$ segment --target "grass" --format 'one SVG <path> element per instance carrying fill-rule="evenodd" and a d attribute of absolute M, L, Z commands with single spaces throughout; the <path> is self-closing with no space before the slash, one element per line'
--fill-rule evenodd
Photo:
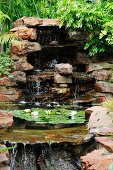
<path fill-rule="evenodd" d="M 102 106 L 106 107 L 111 111 L 113 111 L 113 99 L 111 98 L 112 99 L 107 99 L 106 101 L 102 103 Z"/>

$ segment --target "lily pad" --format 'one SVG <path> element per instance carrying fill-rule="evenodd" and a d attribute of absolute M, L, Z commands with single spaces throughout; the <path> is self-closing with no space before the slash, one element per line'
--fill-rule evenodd
<path fill-rule="evenodd" d="M 77 112 L 73 110 L 71 110 L 59 108 L 48 110 L 41 108 L 33 108 L 28 111 L 30 112 L 28 112 L 25 110 L 14 110 L 13 113 L 14 116 L 27 121 L 33 121 L 31 122 L 42 123 L 40 124 L 44 123 L 57 124 L 64 124 L 83 123 L 85 122 L 85 115 L 84 111 L 79 111 Z"/>

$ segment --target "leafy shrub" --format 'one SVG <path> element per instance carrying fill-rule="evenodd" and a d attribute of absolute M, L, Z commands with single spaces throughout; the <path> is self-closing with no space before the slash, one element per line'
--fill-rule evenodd
<path fill-rule="evenodd" d="M 84 48 L 84 49 L 89 51 L 89 53 L 91 56 L 97 53 L 107 52 L 113 44 L 113 2 L 105 2 L 97 1 L 96 3 L 92 3 L 87 1 L 81 0 L 73 1 L 75 0 L 69 1 L 63 0 L 61 1 L 59 0 L 58 5 L 58 13 L 63 23 L 64 23 L 69 27 L 73 29 L 78 30 L 78 29 L 84 31 L 84 32 L 89 34 L 89 39 Z"/>
<path fill-rule="evenodd" d="M 10 56 L 9 52 L 6 52 L 2 53 L 1 51 L 0 56 L 0 76 L 5 75 L 9 75 L 11 70 L 13 67 L 14 62 L 13 61 Z"/>

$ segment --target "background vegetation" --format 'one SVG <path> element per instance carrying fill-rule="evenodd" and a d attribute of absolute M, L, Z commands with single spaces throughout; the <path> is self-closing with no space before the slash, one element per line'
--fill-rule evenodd
<path fill-rule="evenodd" d="M 1 41 L 1 36 L 3 36 L 3 32 L 5 32 L 9 30 L 12 26 L 14 21 L 19 18 L 23 16 L 31 16 L 45 18 L 57 18 L 61 19 L 64 24 L 71 29 L 75 31 L 81 30 L 82 32 L 87 34 L 88 36 L 88 40 L 84 47 L 84 49 L 88 52 L 90 56 L 97 54 L 104 53 L 104 52 L 112 54 L 113 52 L 113 4 L 112 0 L 67 0 L 37 0 L 0 0 L 0 19 L 1 29 L 2 35 L 0 35 L 0 43 Z M 2 40 L 4 39 L 3 37 Z"/>

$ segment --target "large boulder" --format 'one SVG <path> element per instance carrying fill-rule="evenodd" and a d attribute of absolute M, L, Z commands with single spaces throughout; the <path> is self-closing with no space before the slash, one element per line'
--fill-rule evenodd
<path fill-rule="evenodd" d="M 113 134 L 113 113 L 111 112 L 109 112 L 109 110 L 107 108 L 99 106 L 94 106 L 85 110 L 86 117 L 89 117 L 88 128 L 90 132 L 91 133 L 104 135 L 109 134 Z"/>
<path fill-rule="evenodd" d="M 97 70 L 99 71 L 95 71 L 91 74 L 95 76 L 96 80 L 98 80 L 107 81 L 109 78 L 111 74 L 111 71 L 109 70 Z"/>
<path fill-rule="evenodd" d="M 94 89 L 98 92 L 112 93 L 113 93 L 113 84 L 109 82 L 99 81 L 97 81 L 94 86 Z"/>
<path fill-rule="evenodd" d="M 31 42 L 26 40 L 20 41 L 15 40 L 13 41 L 12 42 L 11 47 L 10 52 L 11 50 L 11 54 L 20 55 L 26 55 L 26 54 L 38 51 L 42 50 L 41 49 L 41 47 L 39 43 L 35 42 Z"/>
<path fill-rule="evenodd" d="M 55 71 L 59 73 L 60 74 L 62 74 L 67 75 L 72 74 L 73 70 L 72 64 L 71 66 L 69 63 L 59 63 L 61 64 L 56 64 L 55 67 Z"/>
<path fill-rule="evenodd" d="M 28 28 L 25 26 L 18 26 L 20 27 L 16 27 L 10 30 L 10 32 L 15 34 L 17 36 L 24 40 L 36 40 L 37 39 L 37 35 L 36 30 L 35 28 Z"/>
<path fill-rule="evenodd" d="M 8 112 L 9 111 L 0 110 L 0 128 L 4 128 L 11 127 L 13 123 L 13 117 L 12 113 Z"/>
<path fill-rule="evenodd" d="M 100 62 L 102 63 L 90 63 L 90 64 L 86 66 L 86 72 L 90 72 L 98 70 L 106 69 L 110 69 L 113 68 L 113 64 L 108 63 L 104 62 Z"/>

